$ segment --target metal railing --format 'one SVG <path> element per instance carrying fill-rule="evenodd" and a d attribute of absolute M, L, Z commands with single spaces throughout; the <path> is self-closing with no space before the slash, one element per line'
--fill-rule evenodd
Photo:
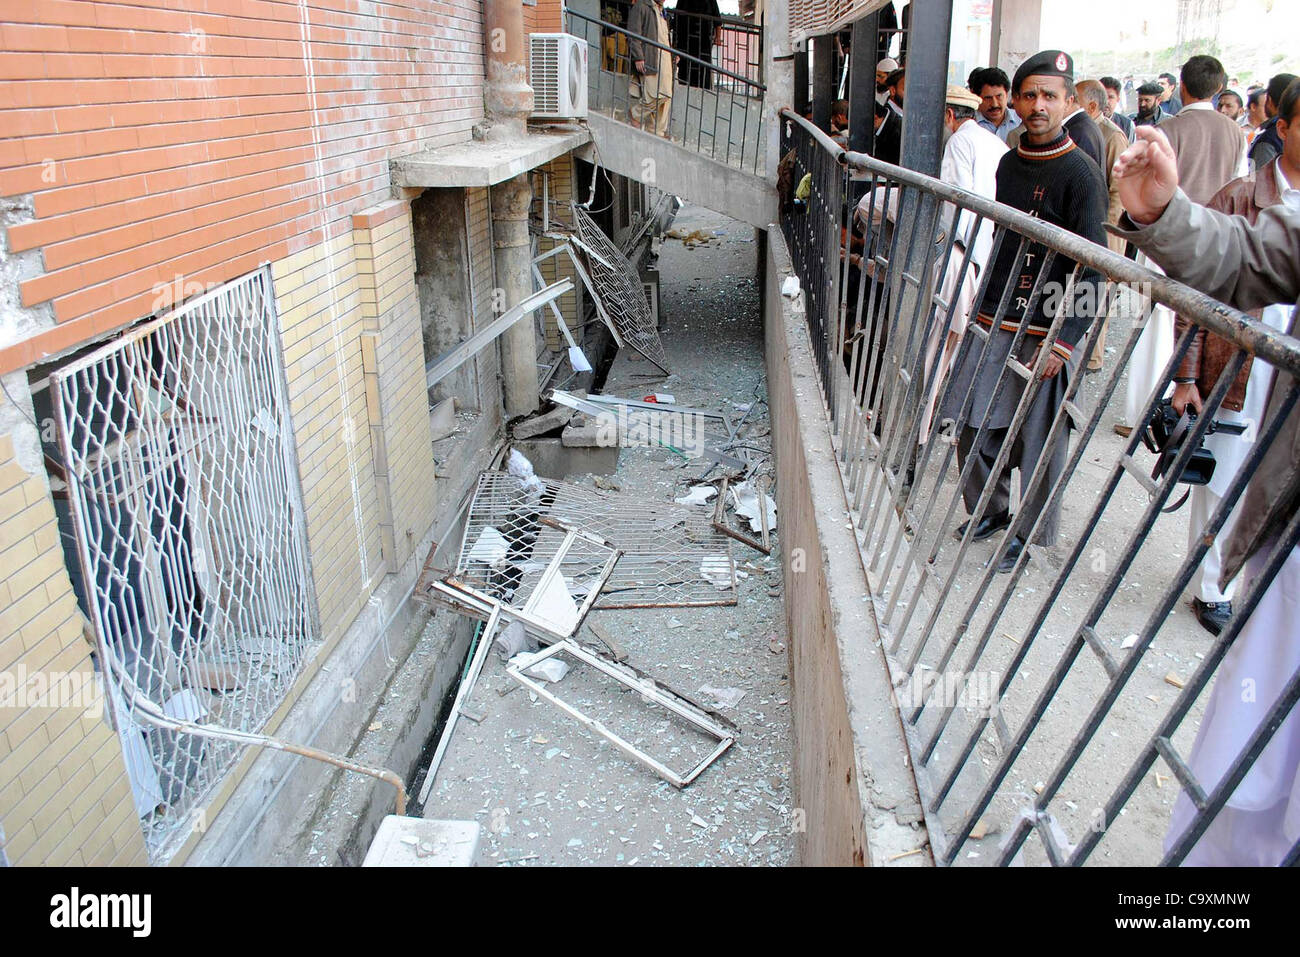
<path fill-rule="evenodd" d="M 1248 358 L 1262 369 L 1300 373 L 1300 341 L 1067 231 L 926 176 L 843 151 L 807 121 L 782 110 L 782 156 L 793 156 L 792 196 L 783 197 L 782 229 L 798 276 L 837 455 L 936 861 L 943 864 L 1034 863 L 1181 863 L 1218 815 L 1300 697 L 1300 673 L 1272 675 L 1248 719 L 1222 706 L 1209 722 L 1224 757 L 1217 781 L 1191 746 L 1212 679 L 1235 680 L 1229 649 L 1257 650 L 1262 628 L 1239 635 L 1300 538 L 1300 517 L 1290 515 L 1239 582 L 1232 618 L 1213 640 L 1177 604 L 1270 445 L 1279 437 L 1300 393 L 1294 378 L 1274 397 L 1236 471 L 1226 470 L 1203 525 L 1189 537 L 1188 510 L 1166 512 L 1180 476 L 1214 420 L 1233 418 L 1223 399 Z M 1123 439 L 1109 429 L 1127 372 L 1141 399 L 1136 424 L 1147 421 L 1164 396 L 1195 333 L 1202 328 L 1236 348 L 1167 471 L 1155 476 L 1138 427 Z M 1061 276 L 1071 304 L 1093 291 L 1097 317 L 1110 316 L 1114 348 L 1093 377 L 1070 366 L 1063 382 L 1042 379 L 1051 350 L 1033 352 L 1028 327 L 1011 310 L 1035 314 L 1054 276 Z M 981 544 L 974 540 L 979 520 L 993 516 L 996 478 L 1030 442 L 1043 449 L 1020 475 L 1020 503 L 1006 528 Z M 1032 288 L 991 288 L 994 269 L 980 269 L 974 251 L 988 243 L 988 265 L 1010 246 L 1041 263 Z M 1168 308 L 1190 323 L 1157 373 L 1133 358 Z M 1088 357 L 1103 325 L 1098 317 L 1073 355 Z M 997 566 L 1015 537 L 1028 543 L 1002 575 Z M 1069 310 L 1057 309 L 1045 339 L 1056 341 Z M 1057 541 L 1042 535 L 1061 506 Z"/>
<path fill-rule="evenodd" d="M 708 60 L 636 35 L 619 26 L 567 9 L 567 32 L 584 40 L 589 48 L 588 109 L 660 134 L 679 145 L 721 163 L 757 175 L 763 174 L 765 159 L 763 120 L 764 85 L 755 78 L 714 64 Z M 657 75 L 639 77 L 629 52 L 631 42 L 636 40 L 659 56 L 666 51 L 676 58 L 671 80 Z M 671 97 L 664 129 L 658 129 L 654 114 L 633 95 L 632 83 L 642 79 L 650 90 Z M 679 69 L 686 69 L 701 86 L 677 79 Z M 701 85 L 707 76 L 710 85 Z"/>
<path fill-rule="evenodd" d="M 763 29 L 761 23 L 752 23 L 736 17 L 715 17 L 705 14 L 670 9 L 665 12 L 670 27 L 671 45 L 676 49 L 756 82 L 762 82 Z M 712 89 L 715 80 L 726 79 L 714 76 L 714 70 L 684 60 L 678 67 L 677 78 L 680 83 Z"/>

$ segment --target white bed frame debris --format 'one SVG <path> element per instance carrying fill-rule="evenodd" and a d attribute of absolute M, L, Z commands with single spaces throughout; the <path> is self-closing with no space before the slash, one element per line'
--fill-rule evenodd
<path fill-rule="evenodd" d="M 526 662 L 506 667 L 507 674 L 535 694 L 553 704 L 591 731 L 608 741 L 627 756 L 649 768 L 677 788 L 685 788 L 734 743 L 735 739 L 731 732 L 687 707 L 674 697 L 663 691 L 649 679 L 638 680 L 604 659 L 588 651 L 567 637 L 529 658 Z M 718 740 L 717 746 L 703 759 L 684 775 L 678 773 L 607 728 L 603 723 L 586 715 L 554 694 L 542 684 L 523 673 L 539 663 L 561 653 L 569 655 L 595 668 L 624 686 L 672 712 L 700 731 Z"/>

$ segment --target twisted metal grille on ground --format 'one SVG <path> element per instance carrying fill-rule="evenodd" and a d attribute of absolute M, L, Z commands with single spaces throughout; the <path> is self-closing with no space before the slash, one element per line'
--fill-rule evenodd
<path fill-rule="evenodd" d="M 317 628 L 278 329 L 269 270 L 264 268 L 140 327 L 51 375 L 56 421 L 82 568 L 73 580 L 96 629 L 99 657 L 137 806 L 155 859 L 169 842 L 189 834 L 190 816 L 239 756 L 240 745 L 158 729 L 138 712 L 137 700 L 152 702 L 172 718 L 207 722 L 242 731 L 258 731 L 279 705 L 302 665 Z"/>
<path fill-rule="evenodd" d="M 1226 468 L 1202 525 L 1189 536 L 1188 510 L 1166 513 L 1181 475 L 1214 419 L 1233 419 L 1224 397 L 1248 357 L 1261 369 L 1300 373 L 1300 342 L 1062 229 L 915 173 L 842 151 L 804 120 L 784 112 L 782 153 L 794 167 L 781 225 L 803 290 L 808 325 L 838 456 L 936 859 L 942 863 L 1010 863 L 1021 855 L 1052 864 L 1082 864 L 1100 850 L 1115 863 L 1179 863 L 1220 812 L 1300 697 L 1300 671 L 1259 676 L 1259 703 L 1225 729 L 1218 713 L 1223 770 L 1218 780 L 1195 773 L 1189 753 L 1206 693 L 1250 615 L 1300 539 L 1300 518 L 1292 514 L 1238 584 L 1233 616 L 1216 640 L 1205 635 L 1176 604 L 1300 396 L 1295 379 L 1280 376 L 1276 400 L 1242 440 L 1240 468 Z M 1167 470 L 1155 476 L 1138 428 L 1122 440 L 1108 427 L 1128 389 L 1145 423 L 1161 401 L 1197 328 L 1220 336 L 1237 349 Z M 1051 350 L 1033 351 L 1026 323 L 1003 324 L 1017 295 L 1028 316 L 1047 295 L 1072 305 L 1091 290 L 1099 317 L 1110 315 L 1112 342 L 1102 370 L 1091 378 L 1074 366 L 1089 354 L 1102 324 L 1098 317 L 1059 381 L 1042 379 Z M 979 270 L 971 255 L 982 232 L 992 264 L 1007 243 L 1041 262 L 1032 289 L 990 288 L 993 269 Z M 1031 441 L 1043 452 L 1021 460 L 1019 507 L 996 534 L 976 536 L 981 519 L 995 517 L 996 478 Z M 1167 307 L 1191 324 L 1165 359 L 1151 366 L 1148 334 L 1171 318 Z M 1002 571 L 997 565 L 1016 537 L 1030 543 Z M 1056 341 L 1070 309 L 1057 308 L 1045 341 Z M 1179 784 L 1185 791 L 1167 847 L 1163 843 Z M 974 840 L 990 825 L 1003 831 L 995 849 Z M 1065 267 L 1062 289 L 1046 279 L 1054 263 Z M 977 323 L 972 304 L 992 321 Z"/>
<path fill-rule="evenodd" d="M 571 207 L 578 237 L 587 261 L 588 272 L 621 339 L 654 364 L 665 374 L 669 373 L 667 357 L 636 269 L 582 207 L 575 205 Z"/>
<path fill-rule="evenodd" d="M 481 476 L 471 503 L 456 570 L 464 580 L 503 602 L 529 593 L 565 536 L 562 530 L 542 522 L 543 517 L 563 525 L 580 527 L 622 549 L 623 554 L 594 606 L 605 609 L 651 607 L 724 605 L 736 604 L 735 565 L 727 538 L 713 530 L 709 514 L 677 505 L 639 502 L 629 495 L 604 493 L 565 482 L 538 479 L 532 486 L 505 472 L 488 471 Z M 585 597 L 587 586 L 596 580 L 604 560 L 604 554 L 576 551 L 566 557 L 563 573 L 572 593 Z"/>

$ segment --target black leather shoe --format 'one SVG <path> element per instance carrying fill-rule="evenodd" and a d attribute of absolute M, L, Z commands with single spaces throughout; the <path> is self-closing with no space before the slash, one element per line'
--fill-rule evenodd
<path fill-rule="evenodd" d="M 1232 607 L 1230 602 L 1205 602 L 1195 597 L 1192 603 L 1194 613 L 1197 620 L 1205 629 L 1213 635 L 1218 636 L 1226 625 L 1232 614 Z"/>
<path fill-rule="evenodd" d="M 973 541 L 978 542 L 985 540 L 1006 529 L 1014 518 L 1009 512 L 1004 511 L 997 514 L 985 516 L 976 526 Z M 954 536 L 959 540 L 964 537 L 970 524 L 969 520 L 956 529 Z"/>
<path fill-rule="evenodd" d="M 996 568 L 996 573 L 1008 573 L 1014 568 L 1023 550 L 1025 542 L 1017 535 L 1012 540 L 1004 552 Z"/>

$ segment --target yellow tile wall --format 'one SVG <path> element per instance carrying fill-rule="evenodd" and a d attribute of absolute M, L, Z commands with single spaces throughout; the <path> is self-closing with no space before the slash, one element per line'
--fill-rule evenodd
<path fill-rule="evenodd" d="M 366 400 L 360 336 L 366 327 L 366 291 L 362 288 L 352 235 L 349 231 L 271 265 L 284 349 L 290 408 L 294 428 L 310 558 L 319 610 L 321 637 L 327 644 L 346 630 L 376 584 L 387 571 L 381 549 L 381 504 L 376 482 Z"/>
<path fill-rule="evenodd" d="M 363 305 L 362 309 L 374 339 L 372 368 L 368 370 L 372 395 L 377 387 L 378 409 L 371 412 L 371 426 L 383 454 L 377 457 L 383 468 L 383 489 L 387 496 L 393 569 L 406 561 L 432 521 L 436 499 L 424 352 L 416 281 L 410 205 L 402 200 L 376 208 L 376 213 L 390 213 L 395 203 L 401 213 L 372 228 L 353 228 Z"/>
<path fill-rule="evenodd" d="M 148 862 L 142 833 L 133 805 L 118 736 L 101 714 L 88 715 L 85 708 L 25 707 L 25 700 L 0 702 L 0 820 L 6 835 L 5 852 L 14 865 L 142 865 Z M 93 664 L 59 539 L 55 511 L 44 472 L 29 473 L 16 458 L 12 433 L 0 434 L 0 671 L 15 679 L 38 670 L 92 674 Z"/>

